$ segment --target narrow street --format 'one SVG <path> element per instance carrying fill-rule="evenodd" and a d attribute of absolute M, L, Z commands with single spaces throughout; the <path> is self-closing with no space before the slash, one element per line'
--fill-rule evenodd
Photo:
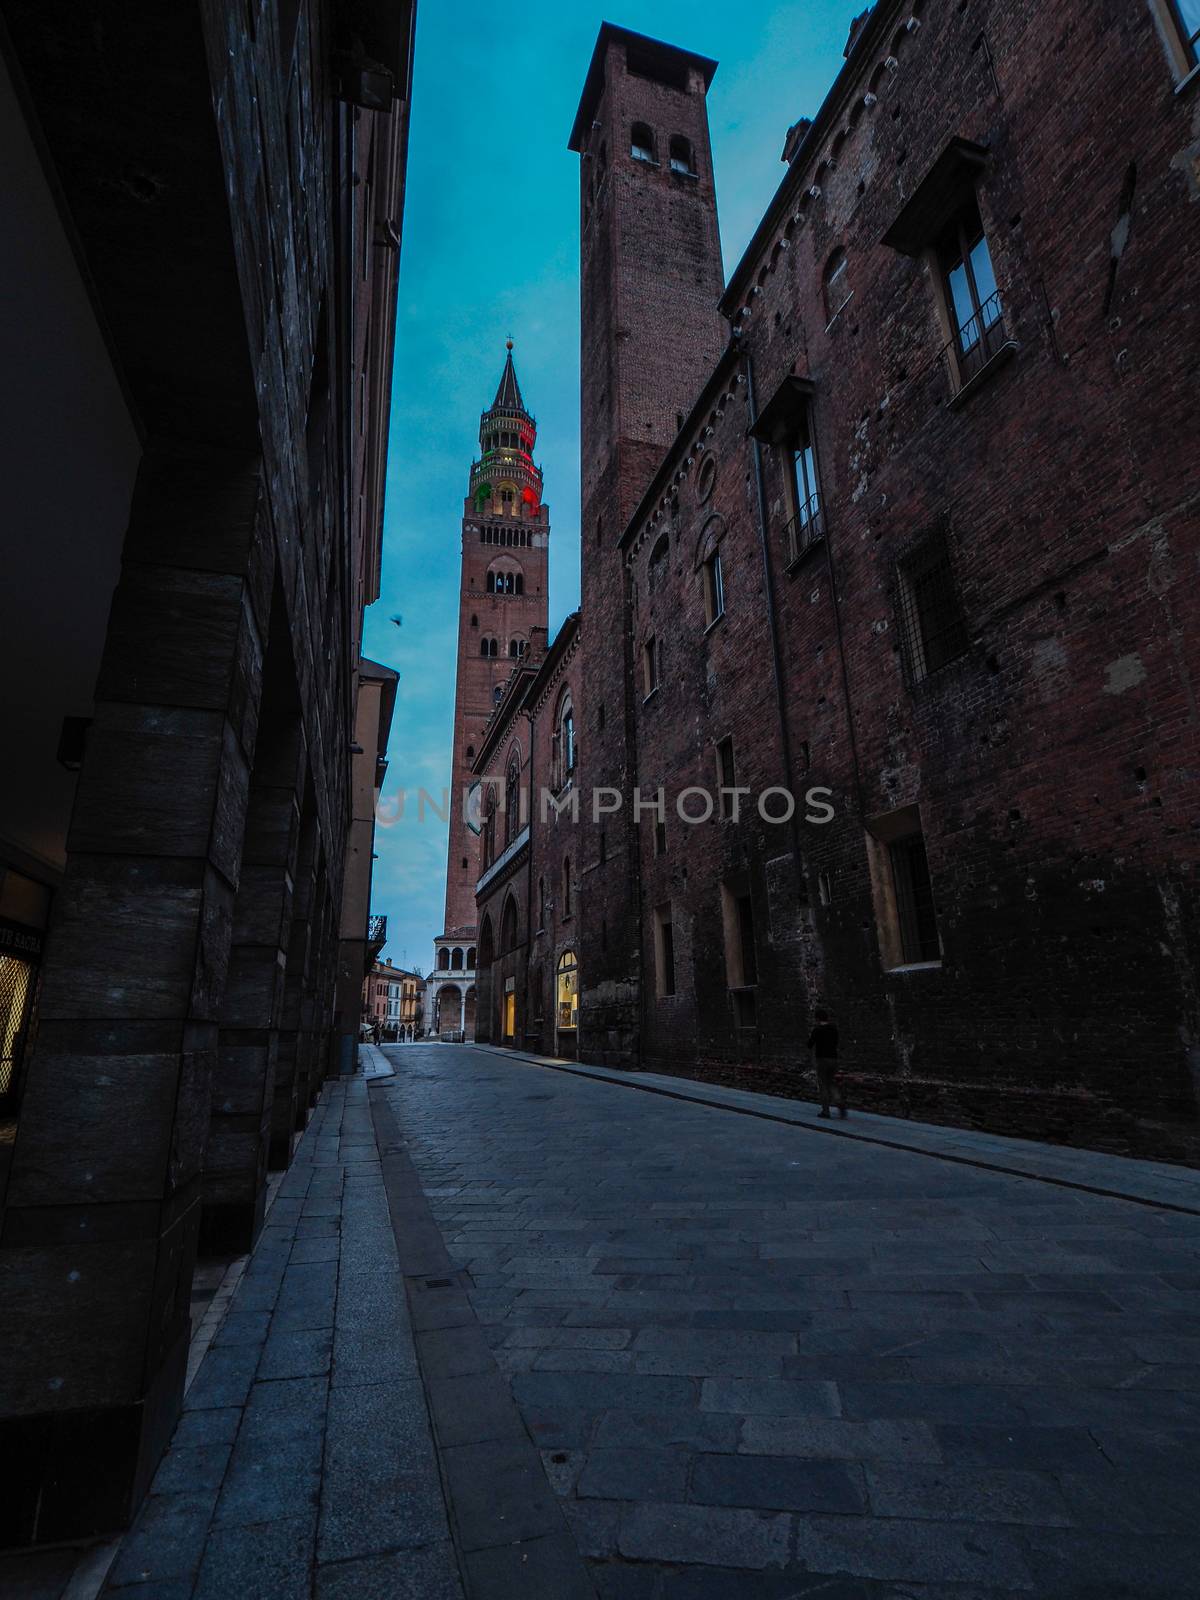
<path fill-rule="evenodd" d="M 1181 1596 L 1195 1591 L 1200 1425 L 1200 1178 L 1188 1171 L 871 1118 L 819 1125 L 805 1105 L 739 1094 L 741 1111 L 617 1084 L 478 1047 L 411 1045 L 375 1053 L 368 1077 L 329 1087 L 187 1400 L 185 1415 L 136 1530 L 122 1543 L 105 1592 L 143 1600 L 350 1600 L 368 1596 L 653 1600 L 822 1595 L 822 1599 Z M 1044 1170 L 1054 1181 L 988 1170 L 1009 1160 Z M 923 1141 L 926 1151 L 888 1148 L 883 1139 Z M 680 1095 L 724 1093 L 677 1082 Z"/>

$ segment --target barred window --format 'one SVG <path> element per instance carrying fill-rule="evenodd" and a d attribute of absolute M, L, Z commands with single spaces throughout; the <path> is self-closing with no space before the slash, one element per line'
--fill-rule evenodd
<path fill-rule="evenodd" d="M 898 608 L 906 668 L 911 682 L 919 682 L 966 652 L 968 645 L 967 634 L 944 537 L 940 533 L 922 543 L 918 549 L 900 562 L 898 569 Z"/>

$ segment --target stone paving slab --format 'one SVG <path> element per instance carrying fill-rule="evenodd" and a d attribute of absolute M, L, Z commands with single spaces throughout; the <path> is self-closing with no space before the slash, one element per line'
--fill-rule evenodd
<path fill-rule="evenodd" d="M 810 1128 L 815 1133 L 917 1151 L 943 1159 L 1026 1176 L 1094 1193 L 1144 1201 L 1200 1215 L 1200 1173 L 1192 1168 L 893 1117 L 871 1112 L 853 1112 L 846 1122 L 817 1120 L 817 1103 L 712 1085 L 666 1075 L 608 1069 L 480 1045 L 456 1047 L 533 1063 L 554 1070 L 626 1087 Z"/>
<path fill-rule="evenodd" d="M 463 1463 L 492 1463 L 496 1480 L 514 1419 L 538 1449 L 545 1487 L 558 1498 L 595 1595 L 621 1600 L 898 1600 L 1135 1600 L 1193 1592 L 1200 1559 L 1195 1507 L 1200 1501 L 1200 1344 L 1195 1317 L 1200 1271 L 1200 1180 L 1173 1168 L 872 1118 L 812 1127 L 804 1105 L 666 1080 L 572 1068 L 476 1047 L 412 1046 L 388 1052 L 395 1074 L 371 1089 L 391 1110 L 410 1170 L 396 1194 L 401 1216 L 420 1220 L 419 1250 L 438 1262 L 446 1285 L 420 1314 L 428 1331 L 476 1326 L 485 1336 L 430 1341 L 434 1369 L 481 1368 L 429 1380 L 431 1405 Z M 521 1595 L 519 1568 L 500 1561 L 487 1569 L 495 1594 Z M 506 1493 L 531 1494 L 530 1515 L 543 1514 L 543 1481 L 515 1474 Z M 545 1535 L 546 1549 L 562 1556 L 561 1534 Z"/>
<path fill-rule="evenodd" d="M 462 1600 L 463 1594 L 409 1319 L 363 1078 L 349 1078 L 328 1086 L 273 1202 L 257 1246 L 229 1299 L 229 1308 L 185 1398 L 185 1410 L 141 1514 L 119 1548 L 104 1594 L 127 1600 L 413 1600 Z"/>

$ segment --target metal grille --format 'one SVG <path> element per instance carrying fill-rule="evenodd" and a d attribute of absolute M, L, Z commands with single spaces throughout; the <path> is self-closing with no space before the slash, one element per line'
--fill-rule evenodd
<path fill-rule="evenodd" d="M 1009 337 L 1003 320 L 1001 298 L 998 290 L 985 300 L 974 315 L 961 324 L 959 329 L 957 357 L 961 384 L 965 386 L 1001 349 L 1008 341 Z"/>
<path fill-rule="evenodd" d="M 825 532 L 823 514 L 819 494 L 813 494 L 804 504 L 800 511 L 786 523 L 784 531 L 785 561 L 789 565 L 796 561 L 810 548 L 824 538 Z"/>
<path fill-rule="evenodd" d="M 966 629 L 955 588 L 952 569 L 944 541 L 940 535 L 920 546 L 919 550 L 899 565 L 899 604 L 902 638 L 910 680 L 919 681 L 966 652 L 968 643 Z"/>
<path fill-rule="evenodd" d="M 903 957 L 906 962 L 936 961 L 941 957 L 932 887 L 923 835 L 916 833 L 893 842 L 890 850 Z"/>
<path fill-rule="evenodd" d="M 26 1027 L 29 1004 L 33 987 L 34 968 L 28 963 L 4 954 L 0 959 L 0 1097 L 7 1095 L 13 1087 Z"/>

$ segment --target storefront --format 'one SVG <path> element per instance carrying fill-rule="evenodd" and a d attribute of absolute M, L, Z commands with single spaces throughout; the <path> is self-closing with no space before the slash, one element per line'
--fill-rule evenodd
<path fill-rule="evenodd" d="M 577 1055 L 578 1003 L 578 972 L 577 959 L 574 951 L 566 951 L 559 957 L 556 973 L 556 1055 L 568 1059 L 575 1059 Z"/>

